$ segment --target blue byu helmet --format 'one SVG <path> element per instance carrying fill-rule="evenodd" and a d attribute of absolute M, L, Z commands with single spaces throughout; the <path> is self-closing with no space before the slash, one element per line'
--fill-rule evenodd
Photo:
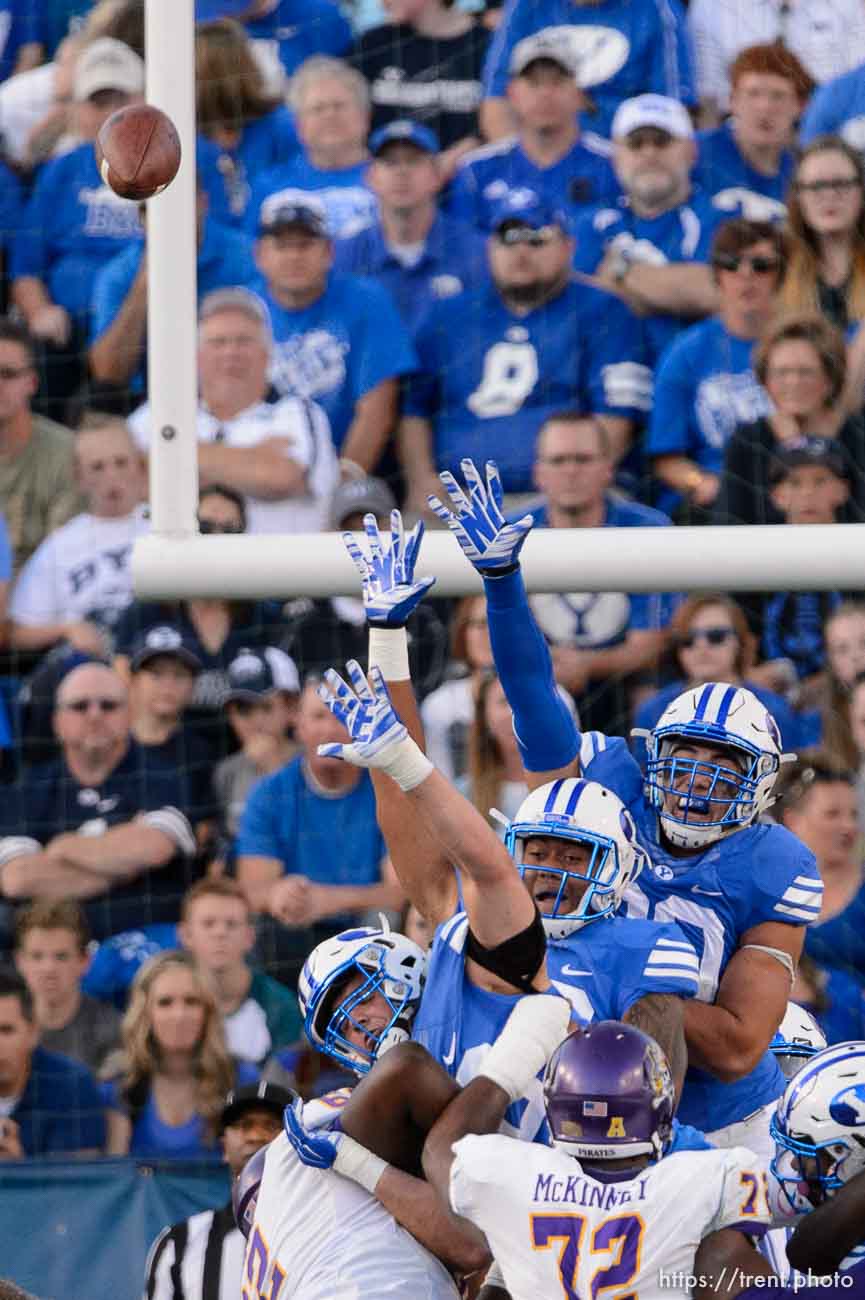
<path fill-rule="evenodd" d="M 418 945 L 401 934 L 391 932 L 386 919 L 381 916 L 382 929 L 358 928 L 344 931 L 316 946 L 306 960 L 298 982 L 298 996 L 306 1034 L 312 1044 L 342 1066 L 360 1075 L 367 1073 L 376 1059 L 396 1043 L 407 1040 L 411 1021 L 419 1005 L 425 979 L 426 955 Z M 382 996 L 390 1012 L 388 1022 L 377 1028 L 362 1024 L 355 1014 L 376 992 Z M 352 1028 L 364 1035 L 364 1046 L 353 1043 L 346 1037 L 346 1031 Z M 343 990 L 353 977 L 361 977 L 358 986 L 346 995 Z"/>
<path fill-rule="evenodd" d="M 548 938 L 563 938 L 588 922 L 613 914 L 618 908 L 626 889 L 639 873 L 645 858 L 644 852 L 637 842 L 635 826 L 631 815 L 616 795 L 598 783 L 576 778 L 558 779 L 532 791 L 522 803 L 513 821 L 507 824 L 505 842 L 524 879 L 528 870 L 558 879 L 551 908 L 535 895 Z M 587 865 L 569 869 L 523 862 L 526 841 L 536 836 L 550 836 L 584 845 L 591 851 Z M 569 879 L 588 882 L 577 907 L 567 911 L 567 884 Z"/>
<path fill-rule="evenodd" d="M 773 792 L 782 760 L 781 737 L 776 721 L 751 691 L 724 683 L 709 683 L 686 690 L 672 701 L 648 736 L 647 795 L 670 842 L 682 848 L 700 849 L 751 823 L 774 803 Z M 730 751 L 730 762 L 706 762 L 673 753 L 678 741 L 724 746 Z M 716 815 L 711 819 L 706 818 L 713 806 Z"/>
<path fill-rule="evenodd" d="M 820 1204 L 857 1174 L 865 1170 L 865 1041 L 850 1041 L 825 1048 L 810 1059 L 788 1083 L 770 1123 L 770 1132 L 776 1144 L 776 1153 L 771 1163 L 771 1169 L 793 1211 L 798 1213 Z"/>
<path fill-rule="evenodd" d="M 806 1061 L 827 1046 L 827 1040 L 813 1015 L 795 1002 L 790 1001 L 778 1030 L 770 1042 L 769 1049 L 775 1056 L 785 1078 L 790 1079 L 800 1070 Z"/>

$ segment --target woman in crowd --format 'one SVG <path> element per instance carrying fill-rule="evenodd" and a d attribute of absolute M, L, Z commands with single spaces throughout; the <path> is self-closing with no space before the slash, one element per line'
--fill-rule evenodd
<path fill-rule="evenodd" d="M 261 172 L 291 159 L 300 150 L 290 110 L 266 92 L 263 75 L 242 26 L 228 18 L 199 24 L 196 29 L 196 105 L 198 130 L 213 147 L 201 160 L 211 204 L 210 215 L 217 220 L 241 227 L 250 195 L 250 180 Z M 225 196 L 214 190 L 213 181 L 221 177 Z"/>
<path fill-rule="evenodd" d="M 232 744 L 223 705 L 227 692 L 227 667 L 242 648 L 261 649 L 279 644 L 286 631 L 279 606 L 273 602 L 230 601 L 214 597 L 174 602 L 133 602 L 124 612 L 114 630 L 116 658 L 115 665 L 124 677 L 129 678 L 129 656 L 132 645 L 150 629 L 167 625 L 176 629 L 201 663 L 186 721 L 208 743 L 211 755 L 216 759 L 225 756 Z M 198 517 L 201 533 L 241 534 L 246 531 L 246 515 L 243 499 L 229 487 L 210 485 L 200 493 Z"/>
<path fill-rule="evenodd" d="M 750 630 L 742 608 L 728 596 L 718 593 L 694 594 L 680 605 L 669 624 L 678 676 L 676 680 L 643 702 L 635 711 L 635 728 L 651 730 L 674 698 L 690 686 L 696 687 L 708 681 L 721 681 L 746 687 L 757 696 L 773 716 L 781 732 L 784 749 L 796 748 L 803 743 L 803 723 L 784 698 L 752 678 L 756 660 L 757 640 Z M 643 737 L 634 737 L 634 754 L 643 765 L 646 760 L 646 749 Z M 805 733 L 804 739 L 810 741 L 814 739 L 813 726 Z"/>
<path fill-rule="evenodd" d="M 815 710 L 819 717 L 820 748 L 836 768 L 854 771 L 861 765 L 860 749 L 852 730 L 852 692 L 858 678 L 865 673 L 865 603 L 855 600 L 844 600 L 825 621 L 822 634 L 826 663 L 824 671 L 805 685 L 800 698 L 800 707 Z"/>
<path fill-rule="evenodd" d="M 865 318 L 865 165 L 859 152 L 838 136 L 818 136 L 802 151 L 787 200 L 787 230 L 788 254 L 786 269 L 779 296 L 781 306 L 789 310 L 823 312 L 842 332 Z"/>
<path fill-rule="evenodd" d="M 528 792 L 520 753 L 513 727 L 513 716 L 499 679 L 494 672 L 485 672 L 476 687 L 474 713 L 468 737 L 468 773 L 462 784 L 469 799 L 484 816 L 489 818 L 490 810 L 495 808 L 511 820 Z"/>
<path fill-rule="evenodd" d="M 171 949 L 150 959 L 137 973 L 122 1026 L 124 1060 L 122 1072 L 105 1086 L 109 1105 L 109 1154 L 129 1154 L 137 1156 L 191 1158 L 218 1152 L 215 1127 L 227 1092 L 238 1084 L 254 1082 L 258 1072 L 247 1063 L 235 1064 L 227 1050 L 222 1024 L 215 1002 L 191 955 Z"/>
<path fill-rule="evenodd" d="M 755 352 L 754 371 L 772 400 L 773 413 L 737 427 L 727 445 L 721 483 L 714 511 L 718 523 L 779 523 L 781 519 L 770 498 L 770 469 L 775 449 L 804 436 L 836 438 L 850 469 L 851 493 L 844 510 L 846 522 L 865 520 L 865 423 L 860 413 L 844 418 L 843 398 L 848 367 L 842 333 L 816 311 L 804 310 L 782 316 L 764 334 Z"/>
<path fill-rule="evenodd" d="M 779 814 L 784 824 L 807 845 L 815 855 L 824 887 L 822 908 L 818 919 L 807 927 L 804 951 L 820 966 L 844 972 L 861 982 L 865 979 L 865 881 L 863 877 L 862 845 L 854 779 L 850 772 L 834 768 L 821 753 L 811 758 L 803 758 L 794 770 L 779 802 Z"/>

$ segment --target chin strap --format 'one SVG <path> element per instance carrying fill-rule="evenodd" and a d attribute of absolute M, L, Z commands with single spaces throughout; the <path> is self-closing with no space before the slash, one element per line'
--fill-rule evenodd
<path fill-rule="evenodd" d="M 741 951 L 750 950 L 758 951 L 768 955 L 780 963 L 788 973 L 791 984 L 794 982 L 796 974 L 796 968 L 792 958 L 786 951 L 763 945 L 757 944 L 747 944 L 741 946 Z"/>

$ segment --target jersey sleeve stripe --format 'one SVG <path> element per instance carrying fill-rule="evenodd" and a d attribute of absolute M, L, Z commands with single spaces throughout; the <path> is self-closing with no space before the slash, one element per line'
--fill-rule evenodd
<path fill-rule="evenodd" d="M 464 950 L 468 928 L 468 919 L 465 915 L 461 915 L 459 923 L 453 930 L 448 939 L 448 945 L 455 951 L 460 953 Z"/>
<path fill-rule="evenodd" d="M 662 947 L 667 948 L 672 948 L 690 953 L 694 952 L 693 946 L 686 940 L 675 940 L 662 938 L 657 940 L 655 950 Z"/>
<path fill-rule="evenodd" d="M 813 900 L 819 900 L 822 894 L 821 890 L 791 887 L 786 890 L 782 898 L 783 902 L 795 904 L 808 904 Z"/>
<path fill-rule="evenodd" d="M 695 952 L 682 951 L 678 952 L 670 951 L 660 952 L 656 949 L 649 956 L 647 966 L 662 965 L 664 964 L 699 970 L 699 961 Z"/>
<path fill-rule="evenodd" d="M 697 972 L 690 972 L 677 967 L 667 967 L 656 966 L 644 969 L 644 979 L 673 979 L 693 990 L 699 989 L 699 982 Z"/>
<path fill-rule="evenodd" d="M 165 807 L 143 813 L 140 818 L 141 822 L 162 832 L 176 844 L 179 850 L 188 856 L 193 856 L 196 851 L 196 843 L 194 834 L 188 820 L 180 810 L 171 806 Z"/>
<path fill-rule="evenodd" d="M 602 374 L 605 400 L 612 406 L 631 407 L 641 410 L 651 409 L 652 393 L 652 380 L 651 373 L 647 367 L 635 362 L 619 362 L 603 366 Z"/>
<path fill-rule="evenodd" d="M 782 903 L 777 903 L 772 911 L 779 913 L 785 916 L 795 917 L 806 922 L 810 922 L 816 920 L 819 915 L 820 910 L 819 906 L 807 907 L 803 905 L 796 907 L 786 905 Z"/>
<path fill-rule="evenodd" d="M 822 891 L 824 887 L 822 879 L 811 875 L 800 875 L 795 877 L 792 883 L 795 886 L 806 886 L 816 890 Z"/>

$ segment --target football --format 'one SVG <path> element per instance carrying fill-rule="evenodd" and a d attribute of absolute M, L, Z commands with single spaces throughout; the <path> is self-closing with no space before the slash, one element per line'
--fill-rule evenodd
<path fill-rule="evenodd" d="M 118 110 L 105 121 L 97 137 L 97 161 L 103 181 L 118 195 L 133 200 L 148 199 L 164 190 L 177 174 L 181 159 L 181 146 L 178 132 L 169 117 L 156 107 L 144 104 L 133 104 Z"/>

